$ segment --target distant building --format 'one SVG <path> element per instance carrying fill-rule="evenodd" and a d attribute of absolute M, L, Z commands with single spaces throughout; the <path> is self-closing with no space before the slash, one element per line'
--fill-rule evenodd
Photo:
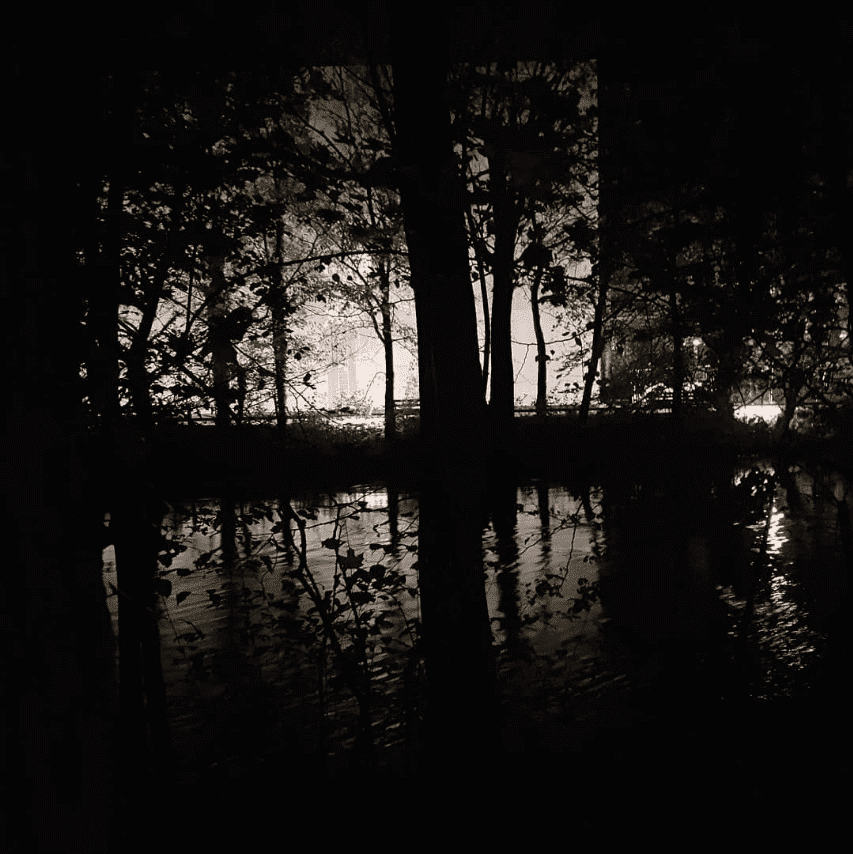
<path fill-rule="evenodd" d="M 339 338 L 334 347 L 334 357 L 337 363 L 328 370 L 327 377 L 328 399 L 327 403 L 331 408 L 340 405 L 341 401 L 357 393 L 358 389 L 356 355 L 358 336 L 353 330 Z"/>
<path fill-rule="evenodd" d="M 344 364 L 330 368 L 327 375 L 329 403 L 333 404 L 344 398 L 356 393 L 358 389 L 357 382 L 357 376 L 355 360 L 351 358 Z"/>

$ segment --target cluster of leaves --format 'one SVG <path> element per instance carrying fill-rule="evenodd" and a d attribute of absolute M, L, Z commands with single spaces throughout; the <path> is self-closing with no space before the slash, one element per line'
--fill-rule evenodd
<path fill-rule="evenodd" d="M 392 694 L 400 690 L 399 677 L 417 663 L 419 622 L 402 603 L 417 598 L 418 590 L 408 582 L 400 561 L 416 552 L 415 533 L 404 531 L 396 539 L 370 542 L 364 552 L 357 554 L 345 541 L 346 524 L 371 511 L 363 500 L 339 506 L 333 522 L 320 522 L 317 509 L 276 508 L 271 502 L 256 502 L 250 509 L 235 515 L 221 508 L 194 512 L 190 527 L 191 534 L 226 537 L 229 528 L 240 546 L 236 551 L 224 545 L 199 554 L 192 565 L 166 571 L 185 577 L 195 572 L 216 570 L 229 576 L 223 582 L 205 590 L 209 610 L 238 606 L 251 615 L 241 633 L 254 658 L 283 653 L 283 644 L 296 644 L 320 666 L 321 696 L 327 685 L 348 687 L 360 705 L 369 710 L 371 694 L 377 690 Z M 320 545 L 336 554 L 333 578 L 320 580 L 309 564 L 305 536 L 306 526 L 331 525 L 331 533 Z M 199 678 L 217 659 L 197 647 L 205 634 L 190 622 L 191 630 L 176 635 L 186 645 L 185 656 L 191 663 L 189 678 Z M 268 533 L 262 538 L 251 533 L 259 523 L 265 523 Z M 184 590 L 176 595 L 176 608 L 191 595 Z M 161 578 L 165 598 L 172 594 L 171 584 L 165 589 L 166 578 Z M 240 583 L 236 578 L 257 579 L 259 583 Z M 293 541 L 294 521 L 301 542 Z M 169 618 L 180 619 L 180 611 L 173 611 Z M 270 585 L 266 579 L 277 579 L 278 585 Z M 379 522 L 373 528 L 381 535 Z"/>
<path fill-rule="evenodd" d="M 124 97 L 132 112 L 133 145 L 118 149 L 88 176 L 97 198 L 98 222 L 81 233 L 80 274 L 94 279 L 82 318 L 92 360 L 102 346 L 90 308 L 107 297 L 94 293 L 96 272 L 120 255 L 121 346 L 125 354 L 120 364 L 123 403 L 131 402 L 140 419 L 186 417 L 194 410 L 238 403 L 231 417 L 268 407 L 270 400 L 280 407 L 282 382 L 297 404 L 325 363 L 309 363 L 312 343 L 325 337 L 310 328 L 305 308 L 313 300 L 325 301 L 329 283 L 321 275 L 342 246 L 330 229 L 342 219 L 331 206 L 341 197 L 346 169 L 324 140 L 304 126 L 313 103 L 326 96 L 322 75 L 215 73 L 210 72 L 137 75 L 127 79 Z M 121 102 L 104 107 L 110 121 L 120 121 Z M 121 212 L 109 199 L 120 189 Z"/>

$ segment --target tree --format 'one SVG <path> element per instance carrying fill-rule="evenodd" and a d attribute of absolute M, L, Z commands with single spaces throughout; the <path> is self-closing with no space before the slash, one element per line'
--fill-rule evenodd
<path fill-rule="evenodd" d="M 447 105 L 443 98 L 448 65 L 435 51 L 443 46 L 440 38 L 422 40 L 425 21 L 400 15 L 394 22 L 394 62 L 395 149 L 417 317 L 422 435 L 426 456 L 421 486 L 418 566 L 423 605 L 424 635 L 430 692 L 432 747 L 438 766 L 449 761 L 464 768 L 466 758 L 478 772 L 492 748 L 495 720 L 491 635 L 484 595 L 480 511 L 482 467 L 480 454 L 483 418 L 475 311 L 468 269 L 464 211 L 464 187 L 453 152 Z"/>
<path fill-rule="evenodd" d="M 545 273 L 545 251 L 564 263 L 577 247 L 567 246 L 568 224 L 589 214 L 589 200 L 586 186 L 592 116 L 581 103 L 590 70 L 587 66 L 568 68 L 541 63 L 488 63 L 484 66 L 465 66 L 456 77 L 454 131 L 461 143 L 463 161 L 470 173 L 468 224 L 483 298 L 484 314 L 489 313 L 484 277 L 492 275 L 491 319 L 485 324 L 489 347 L 484 356 L 484 377 L 490 372 L 490 412 L 504 451 L 514 415 L 514 368 L 512 354 L 512 300 L 518 277 L 516 245 L 524 237 L 531 241 L 524 263 L 531 270 L 542 267 L 539 285 Z"/>
<path fill-rule="evenodd" d="M 384 410 L 386 443 L 393 443 L 396 431 L 394 343 L 413 341 L 414 335 L 399 319 L 399 306 L 410 300 L 399 191 L 399 176 L 395 174 L 391 148 L 394 135 L 389 68 L 374 65 L 347 69 L 335 68 L 318 77 L 317 98 L 303 118 L 307 128 L 330 152 L 329 174 L 335 178 L 334 190 L 329 194 L 330 205 L 316 212 L 328 224 L 337 250 L 330 294 L 346 314 L 355 311 L 366 317 L 369 325 L 382 345 L 384 361 Z"/>
<path fill-rule="evenodd" d="M 666 67 L 646 67 L 630 74 L 626 115 L 641 146 L 620 151 L 623 278 L 629 269 L 622 296 L 623 305 L 646 319 L 648 347 L 656 346 L 669 364 L 669 371 L 658 379 L 673 389 L 673 410 L 677 413 L 690 367 L 686 341 L 697 341 L 697 364 L 708 399 L 724 415 L 732 419 L 735 400 L 781 389 L 786 402 L 785 425 L 804 398 L 813 397 L 820 366 L 833 360 L 826 335 L 806 333 L 808 325 L 837 330 L 843 319 L 840 270 L 841 258 L 826 209 L 821 210 L 821 178 L 807 156 L 807 100 L 812 72 L 793 67 L 783 83 L 764 66 L 739 59 L 723 69 L 715 53 L 685 60 L 680 83 L 671 78 Z M 669 109 L 661 109 L 661 86 L 669 89 Z"/>

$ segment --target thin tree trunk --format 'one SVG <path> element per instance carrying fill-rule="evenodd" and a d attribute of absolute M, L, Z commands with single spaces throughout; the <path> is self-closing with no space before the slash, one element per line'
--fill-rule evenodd
<path fill-rule="evenodd" d="M 381 295 L 382 333 L 381 337 L 384 351 L 385 369 L 384 414 L 384 431 L 386 447 L 392 446 L 396 440 L 396 415 L 394 398 L 395 374 L 393 347 L 392 320 L 390 297 L 390 272 L 386 264 L 380 262 L 381 280 Z"/>
<path fill-rule="evenodd" d="M 89 364 L 89 372 L 93 379 L 93 399 L 101 431 L 99 448 L 106 507 L 110 514 L 110 530 L 115 548 L 118 597 L 119 696 L 122 790 L 130 780 L 138 778 L 146 766 L 147 731 L 142 653 L 143 620 L 139 608 L 145 578 L 149 578 L 152 568 L 138 548 L 141 537 L 146 535 L 133 500 L 133 487 L 124 473 L 125 463 L 123 451 L 134 446 L 134 442 L 122 428 L 119 394 L 119 362 L 118 321 L 121 247 L 120 214 L 123 206 L 124 188 L 117 156 L 109 186 L 106 225 L 107 238 L 103 253 L 94 254 L 90 261 L 93 277 L 89 297 L 91 331 L 95 339 L 94 358 Z"/>
<path fill-rule="evenodd" d="M 599 264 L 598 287 L 593 325 L 593 337 L 589 362 L 584 379 L 584 389 L 578 418 L 579 424 L 584 425 L 588 419 L 594 386 L 605 345 L 604 324 L 605 311 L 608 295 L 608 282 L 612 269 L 612 265 L 603 263 L 600 259 Z"/>
<path fill-rule="evenodd" d="M 544 269 L 542 266 L 537 266 L 530 288 L 530 296 L 534 330 L 537 347 L 537 384 L 536 413 L 538 418 L 544 418 L 547 414 L 547 352 L 541 322 L 539 303 L 539 290 Z"/>
<path fill-rule="evenodd" d="M 490 191 L 494 198 L 495 246 L 493 265 L 493 294 L 491 330 L 492 362 L 490 405 L 490 421 L 499 456 L 509 452 L 514 415 L 514 368 L 512 352 L 512 306 L 515 283 L 515 245 L 520 214 L 507 185 L 506 171 L 499 154 L 489 160 L 491 180 Z"/>
<path fill-rule="evenodd" d="M 587 423 L 595 383 L 606 342 L 604 326 L 610 281 L 615 269 L 615 241 L 618 218 L 620 166 L 618 156 L 619 145 L 624 139 L 622 132 L 626 119 L 626 96 L 624 84 L 613 73 L 617 66 L 614 58 L 606 55 L 600 58 L 598 63 L 599 141 L 598 256 L 596 260 L 597 290 L 593 326 L 593 337 L 578 420 L 582 426 Z M 602 397 L 606 397 L 606 387 L 602 387 Z"/>
<path fill-rule="evenodd" d="M 272 337 L 274 364 L 277 426 L 281 439 L 285 437 L 287 426 L 287 410 L 286 377 L 288 340 L 286 318 L 287 294 L 287 284 L 284 277 L 283 256 L 283 221 L 279 220 L 276 224 L 274 264 L 276 264 L 278 277 L 276 284 L 278 291 L 271 297 Z"/>
<path fill-rule="evenodd" d="M 230 374 L 227 356 L 227 349 L 230 345 L 230 341 L 224 340 L 224 321 L 227 314 L 227 288 L 224 273 L 224 257 L 210 254 L 207 260 L 211 278 L 208 314 L 209 339 L 211 346 L 213 369 L 213 395 L 216 409 L 215 424 L 217 428 L 226 429 L 231 425 L 232 415 L 230 407 Z"/>
<path fill-rule="evenodd" d="M 482 386 L 483 400 L 486 401 L 489 385 L 489 369 L 491 354 L 491 330 L 489 301 L 486 277 L 486 267 L 483 256 L 483 244 L 476 235 L 473 219 L 470 208 L 466 208 L 466 213 L 469 231 L 469 238 L 473 244 L 480 288 L 483 311 L 483 323 L 484 335 L 482 369 Z"/>

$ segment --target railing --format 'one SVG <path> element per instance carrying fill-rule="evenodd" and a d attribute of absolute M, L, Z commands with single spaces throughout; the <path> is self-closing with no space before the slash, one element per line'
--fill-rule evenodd
<path fill-rule="evenodd" d="M 590 405 L 589 413 L 612 413 L 622 411 L 649 411 L 666 412 L 671 411 L 672 401 L 671 396 L 661 395 L 649 400 L 634 403 L 627 401 L 613 401 L 609 403 Z M 395 413 L 398 417 L 417 416 L 420 412 L 420 399 L 408 398 L 395 400 Z M 276 415 L 258 415 L 244 418 L 243 426 L 276 426 L 277 420 Z M 201 414 L 181 419 L 176 423 L 186 425 L 211 426 L 215 424 L 215 415 Z M 340 410 L 319 409 L 311 413 L 316 416 L 325 416 L 331 419 L 340 418 L 360 418 L 357 414 L 345 408 Z M 546 415 L 558 415 L 577 414 L 581 408 L 579 404 L 547 405 Z M 515 417 L 528 417 L 536 415 L 536 405 L 518 405 L 514 407 Z M 691 395 L 684 398 L 685 408 L 703 407 L 703 402 Z M 372 418 L 381 417 L 385 411 L 381 407 L 371 411 Z M 299 417 L 299 413 L 292 413 L 289 418 L 296 421 Z"/>
<path fill-rule="evenodd" d="M 579 412 L 580 408 L 580 404 L 569 404 L 565 405 L 548 405 L 546 408 L 546 414 L 574 414 Z M 593 413 L 600 412 L 610 412 L 624 408 L 620 405 L 616 404 L 605 405 L 598 404 L 589 406 L 589 412 Z M 516 417 L 522 417 L 536 414 L 536 405 L 520 405 L 514 407 Z"/>

